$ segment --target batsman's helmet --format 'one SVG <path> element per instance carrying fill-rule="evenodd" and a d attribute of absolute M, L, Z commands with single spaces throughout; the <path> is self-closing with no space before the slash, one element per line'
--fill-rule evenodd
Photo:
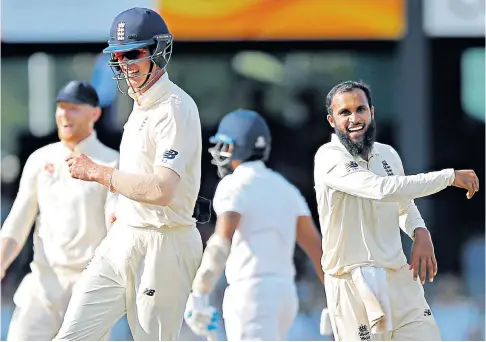
<path fill-rule="evenodd" d="M 212 164 L 216 165 L 218 169 L 218 174 L 221 178 L 233 172 L 231 165 L 231 161 L 237 160 L 243 162 L 251 160 L 258 160 L 267 161 L 270 154 L 271 146 L 271 134 L 268 125 L 262 116 L 254 111 L 243 109 L 238 109 L 224 116 L 219 125 L 217 132 L 209 141 L 216 146 L 209 148 L 212 158 Z"/>
<path fill-rule="evenodd" d="M 154 65 L 161 69 L 165 68 L 169 61 L 172 53 L 173 38 L 163 18 L 156 12 L 150 9 L 135 7 L 122 12 L 115 17 L 112 24 L 108 44 L 109 46 L 103 50 L 103 53 L 111 54 L 109 65 L 114 73 L 114 79 L 117 80 L 119 89 L 122 93 L 126 93 L 120 87 L 119 81 L 128 79 L 132 77 L 137 77 L 146 76 L 145 80 L 141 86 L 132 90 L 135 92 L 142 90 L 147 84 L 149 76 L 154 73 L 153 68 Z M 126 72 L 123 72 L 121 66 L 127 66 L 144 60 L 149 60 L 152 62 L 148 73 L 142 75 L 138 74 L 134 76 L 129 75 L 128 68 L 125 68 Z M 141 56 L 140 51 L 143 48 L 149 48 L 149 54 Z"/>

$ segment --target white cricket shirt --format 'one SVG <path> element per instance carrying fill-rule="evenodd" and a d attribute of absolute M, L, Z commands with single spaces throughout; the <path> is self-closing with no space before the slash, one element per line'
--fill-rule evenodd
<path fill-rule="evenodd" d="M 117 205 L 117 223 L 136 228 L 153 227 L 157 228 L 164 227 L 190 226 L 195 224 L 195 219 L 192 217 L 200 186 L 201 170 L 201 128 L 199 114 L 197 106 L 191 97 L 171 81 L 166 73 L 139 98 L 140 105 L 135 100 L 133 109 L 125 125 L 120 150 L 120 171 L 135 174 L 154 174 L 154 167 L 162 166 L 172 169 L 181 177 L 173 200 L 170 205 L 165 207 L 137 202 L 120 195 Z"/>
<path fill-rule="evenodd" d="M 15 239 L 20 246 L 24 245 L 35 219 L 36 223 L 34 238 L 34 258 L 31 267 L 33 271 L 46 272 L 81 271 L 94 254 L 95 250 L 106 235 L 110 216 L 114 211 L 116 196 L 110 193 L 106 187 L 98 183 L 78 180 L 71 177 L 65 158 L 73 152 L 60 141 L 40 148 L 30 155 L 23 169 L 18 193 L 11 210 L 0 232 L 0 237 L 9 237 Z M 102 144 L 93 132 L 90 136 L 76 146 L 74 151 L 85 154 L 98 164 L 113 167 L 118 165 L 118 152 Z"/>
<path fill-rule="evenodd" d="M 297 220 L 299 216 L 310 216 L 310 212 L 306 202 L 296 187 L 289 183 L 284 177 L 268 168 L 260 161 L 253 161 L 240 164 L 232 174 L 225 177 L 218 184 L 213 201 L 214 209 L 217 215 L 230 211 L 239 213 L 241 217 L 240 223 L 233 236 L 230 253 L 226 266 L 226 276 L 229 284 L 243 280 L 270 276 L 288 278 L 292 280 L 295 274 L 293 259 L 296 237 Z"/>
<path fill-rule="evenodd" d="M 413 199 L 430 195 L 440 191 L 453 183 L 455 176 L 453 169 L 449 169 L 410 176 L 405 176 L 401 160 L 397 152 L 389 145 L 375 143 L 368 162 L 359 157 L 354 158 L 340 142 L 337 136 L 333 134 L 331 142 L 323 145 L 316 153 L 314 175 L 319 217 L 323 237 L 322 242 L 323 250 L 322 265 L 324 272 L 333 275 L 339 275 L 347 272 L 356 267 L 368 265 L 393 269 L 397 269 L 406 264 L 406 258 L 403 252 L 399 232 L 399 227 L 411 236 L 416 227 L 426 227 Z"/>

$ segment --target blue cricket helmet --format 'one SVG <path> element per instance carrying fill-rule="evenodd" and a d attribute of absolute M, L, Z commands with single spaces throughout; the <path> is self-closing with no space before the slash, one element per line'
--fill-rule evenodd
<path fill-rule="evenodd" d="M 258 160 L 267 161 L 269 157 L 271 149 L 271 135 L 270 130 L 265 120 L 261 115 L 254 111 L 243 109 L 239 109 L 225 115 L 220 123 L 216 134 L 210 138 L 209 142 L 216 145 L 208 150 L 213 157 L 212 163 L 218 167 L 218 173 L 221 178 L 233 172 L 231 165 L 231 161 L 238 160 L 244 162 L 250 160 Z"/>
<path fill-rule="evenodd" d="M 117 15 L 113 21 L 110 31 L 110 37 L 108 41 L 108 47 L 103 50 L 103 53 L 111 54 L 111 58 L 109 64 L 113 71 L 117 81 L 126 80 L 132 77 L 146 76 L 146 80 L 139 89 L 140 91 L 145 86 L 150 74 L 154 73 L 153 68 L 154 64 L 160 69 L 164 69 L 169 62 L 172 53 L 173 37 L 169 30 L 167 25 L 161 16 L 156 12 L 151 9 L 136 7 L 124 11 Z M 152 62 L 149 72 L 143 75 L 129 76 L 128 71 L 123 72 L 121 66 L 127 66 L 131 64 L 137 63 L 144 60 L 151 60 Z M 137 56 L 136 51 L 144 48 L 149 48 L 149 54 L 142 57 Z M 116 55 L 121 53 L 126 55 L 122 62 Z M 128 56 L 130 51 L 136 52 L 133 56 Z"/>

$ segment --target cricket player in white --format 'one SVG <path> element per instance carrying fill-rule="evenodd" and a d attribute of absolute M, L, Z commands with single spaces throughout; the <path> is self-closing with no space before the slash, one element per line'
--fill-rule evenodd
<path fill-rule="evenodd" d="M 198 109 L 191 97 L 170 80 L 165 69 L 171 55 L 172 37 L 163 19 L 154 11 L 143 8 L 133 8 L 120 13 L 114 20 L 110 35 L 109 46 L 103 51 L 112 55 L 111 63 L 117 80 L 128 85 L 128 94 L 135 100 L 133 109 L 125 125 L 120 150 L 120 166 L 118 170 L 99 165 L 84 155 L 71 158 L 68 162 L 73 178 L 100 183 L 119 195 L 116 211 L 116 220 L 106 239 L 102 242 L 89 266 L 82 275 L 74 292 L 57 339 L 66 340 L 98 340 L 126 313 L 134 340 L 176 340 L 180 333 L 185 305 L 191 289 L 191 285 L 202 257 L 202 242 L 193 214 L 200 184 L 201 142 L 201 129 Z"/>
<path fill-rule="evenodd" d="M 41 148 L 30 155 L 23 169 L 18 193 L 12 208 L 0 232 L 1 274 L 2 279 L 6 270 L 18 255 L 26 241 L 33 223 L 36 221 L 34 236 L 34 257 L 30 266 L 32 271 L 22 281 L 14 297 L 14 302 L 16 306 L 8 332 L 7 340 L 51 340 L 58 332 L 70 298 L 73 286 L 107 232 L 107 228 L 111 225 L 110 218 L 114 211 L 116 196 L 110 193 L 100 184 L 84 182 L 71 178 L 65 159 L 72 153 L 84 153 L 101 165 L 115 167 L 118 163 L 118 153 L 104 145 L 97 139 L 93 126 L 100 116 L 101 110 L 95 89 L 87 83 L 78 81 L 71 81 L 59 92 L 57 99 L 56 120 L 60 141 Z"/>
<path fill-rule="evenodd" d="M 294 278 L 295 273 L 293 257 L 296 240 L 311 259 L 321 282 L 323 278 L 320 261 L 322 255 L 319 234 L 313 222 L 308 206 L 299 191 L 283 177 L 265 166 L 265 162 L 269 156 L 271 140 L 270 131 L 264 119 L 254 111 L 240 109 L 226 115 L 220 123 L 217 134 L 209 141 L 217 145 L 210 149 L 220 177 L 224 177 L 218 185 L 214 198 L 214 209 L 218 216 L 215 232 L 209 240 L 199 269 L 192 285 L 192 292 L 186 307 L 185 319 L 190 328 L 197 334 L 214 339 L 215 322 L 217 315 L 216 309 L 208 305 L 208 298 L 226 263 L 226 277 L 229 285 L 225 292 L 223 303 L 223 316 L 228 340 L 283 340 L 298 311 L 298 300 Z"/>
<path fill-rule="evenodd" d="M 479 190 L 479 182 L 473 170 L 455 171 L 451 169 L 410 176 L 406 176 L 399 155 L 391 146 L 374 142 L 374 109 L 369 88 L 363 83 L 348 81 L 334 87 L 327 96 L 328 120 L 335 132 L 330 142 L 320 147 L 315 157 L 315 188 L 323 237 L 322 241 L 323 251 L 322 266 L 325 273 L 325 287 L 335 340 L 440 340 L 440 333 L 430 309 L 424 297 L 423 285 L 427 272 L 430 282 L 438 271 L 430 235 L 413 199 L 437 193 L 450 185 L 466 189 L 468 200 Z M 410 266 L 403 252 L 398 226 L 414 240 Z"/>

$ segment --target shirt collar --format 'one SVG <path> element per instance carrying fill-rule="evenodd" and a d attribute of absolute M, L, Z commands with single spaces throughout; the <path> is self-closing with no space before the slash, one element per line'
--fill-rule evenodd
<path fill-rule="evenodd" d="M 73 152 L 85 153 L 90 151 L 98 142 L 96 131 L 92 130 L 94 131 L 86 138 L 80 142 L 76 145 Z M 70 151 L 71 151 L 64 143 L 63 145 L 64 147 Z"/>
<path fill-rule="evenodd" d="M 142 94 L 137 98 L 135 93 L 129 91 L 129 95 L 134 101 L 134 106 L 139 108 L 144 109 L 151 107 L 153 103 L 159 99 L 167 92 L 170 81 L 169 77 L 167 72 L 165 71 L 163 75 Z"/>
<path fill-rule="evenodd" d="M 256 172 L 254 171 L 262 170 L 267 168 L 264 162 L 259 160 L 257 161 L 253 161 L 245 162 L 239 165 L 234 171 L 239 173 L 242 172 L 251 171 Z"/>
<path fill-rule="evenodd" d="M 338 136 L 334 133 L 333 133 L 331 137 L 331 142 L 337 144 L 338 144 L 344 148 L 346 150 L 347 150 L 346 148 L 341 142 Z M 377 149 L 375 144 L 373 144 L 373 146 L 370 152 L 370 157 L 373 157 L 379 155 L 379 153 Z M 358 161 L 363 161 L 367 162 L 360 156 L 357 156 L 354 158 Z"/>

